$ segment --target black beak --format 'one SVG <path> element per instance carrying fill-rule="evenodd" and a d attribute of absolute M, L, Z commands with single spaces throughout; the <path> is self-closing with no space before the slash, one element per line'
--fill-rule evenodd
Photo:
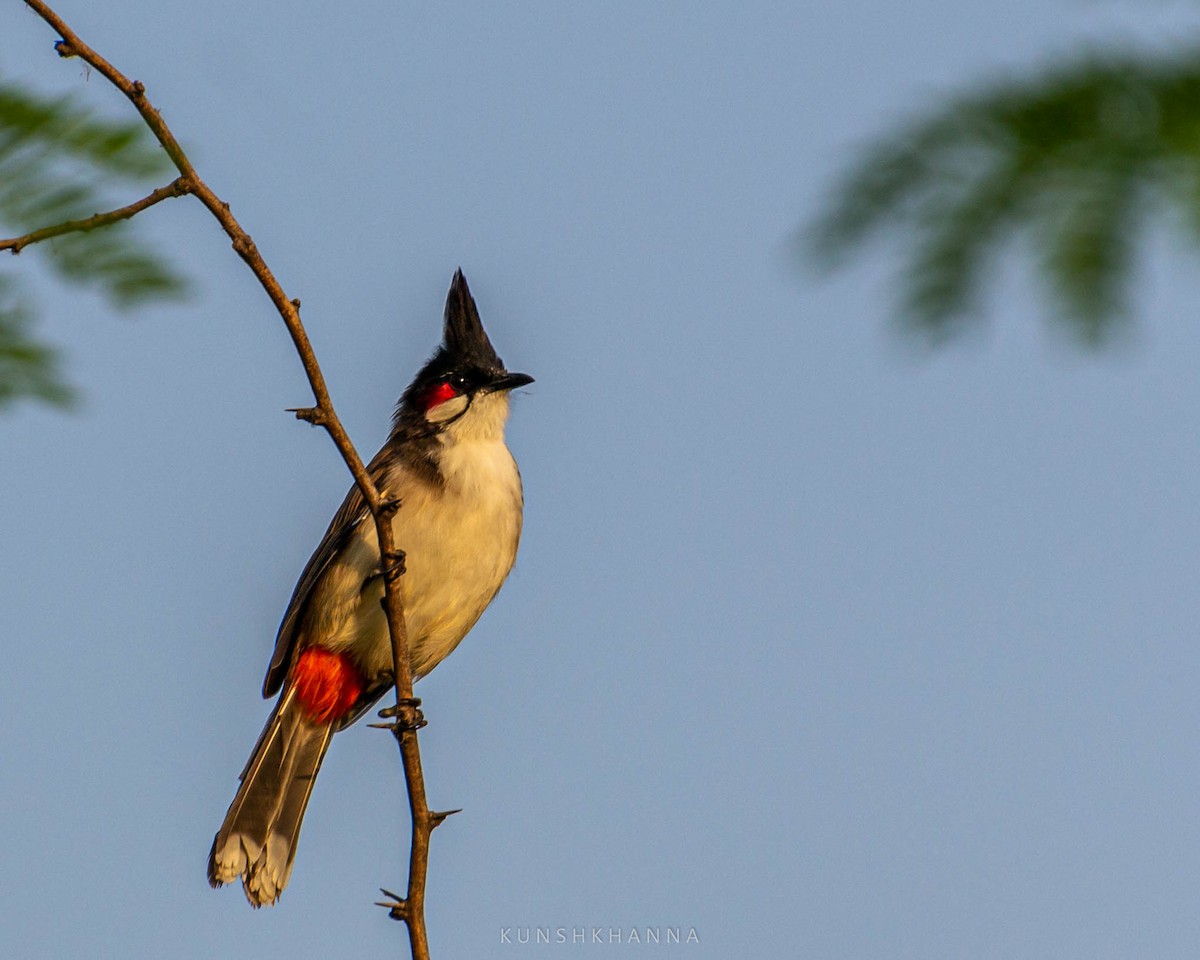
<path fill-rule="evenodd" d="M 491 392 L 509 391 L 534 382 L 533 377 L 523 373 L 506 373 L 506 374 L 491 381 L 486 388 Z"/>

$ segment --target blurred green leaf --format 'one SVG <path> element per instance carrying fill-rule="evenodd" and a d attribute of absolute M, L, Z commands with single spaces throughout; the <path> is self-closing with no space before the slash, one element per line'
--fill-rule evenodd
<path fill-rule="evenodd" d="M 838 184 L 826 209 L 805 237 L 817 263 L 834 267 L 885 234 L 905 249 L 901 317 L 933 340 L 945 339 L 977 314 L 991 253 L 1010 235 L 1021 232 L 1031 239 L 1056 320 L 1063 322 L 1085 343 L 1102 343 L 1128 313 L 1127 296 L 1140 224 L 1158 206 L 1177 208 L 1193 239 L 1200 243 L 1200 50 L 1168 57 L 1128 54 L 1089 57 L 1024 80 L 999 83 L 950 102 L 869 144 Z"/>
<path fill-rule="evenodd" d="M 63 381 L 59 367 L 59 359 L 56 351 L 30 337 L 28 331 L 32 320 L 28 305 L 20 295 L 15 278 L 0 275 L 0 407 L 22 397 L 30 397 L 58 406 L 68 406 L 74 400 L 74 393 Z"/>
<path fill-rule="evenodd" d="M 15 236 L 119 207 L 140 197 L 140 185 L 160 186 L 173 168 L 139 119 L 117 122 L 97 118 L 70 98 L 45 99 L 15 84 L 0 82 L 0 234 Z M 60 278 L 98 290 L 113 306 L 124 309 L 143 302 L 179 298 L 187 292 L 186 280 L 148 244 L 140 239 L 134 222 L 128 221 L 83 233 L 70 233 L 27 247 L 21 256 L 39 256 Z M 0 277 L 0 405 L 24 396 L 62 405 L 71 395 L 58 370 L 56 353 L 36 340 L 31 333 L 35 318 L 33 307 L 17 288 L 15 276 Z"/>
<path fill-rule="evenodd" d="M 57 156 L 76 159 L 94 168 L 122 178 L 138 181 L 159 177 L 172 171 L 170 161 L 157 146 L 140 120 L 112 121 L 95 118 L 87 108 L 79 106 L 71 97 L 41 98 L 22 87 L 11 83 L 0 83 L 0 151 L 12 145 L 39 145 Z"/>

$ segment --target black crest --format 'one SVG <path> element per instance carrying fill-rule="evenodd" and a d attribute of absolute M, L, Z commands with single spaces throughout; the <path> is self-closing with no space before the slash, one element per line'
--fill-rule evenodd
<path fill-rule="evenodd" d="M 504 370 L 503 362 L 496 353 L 484 329 L 466 280 L 460 268 L 454 275 L 445 306 L 443 341 L 441 350 L 449 354 L 453 362 L 471 366 L 484 370 Z"/>

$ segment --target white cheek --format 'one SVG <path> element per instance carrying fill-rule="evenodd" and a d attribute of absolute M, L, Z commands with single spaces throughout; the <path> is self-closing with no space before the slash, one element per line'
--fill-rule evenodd
<path fill-rule="evenodd" d="M 502 441 L 505 423 L 508 415 L 508 395 L 502 391 L 477 394 L 466 414 L 446 428 L 457 440 Z"/>
<path fill-rule="evenodd" d="M 468 399 L 464 396 L 458 396 L 445 401 L 425 412 L 426 419 L 433 423 L 442 423 L 462 414 L 468 403 Z"/>

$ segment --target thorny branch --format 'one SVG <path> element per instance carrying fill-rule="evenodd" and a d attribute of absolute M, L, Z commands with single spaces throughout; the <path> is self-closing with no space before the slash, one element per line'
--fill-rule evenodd
<path fill-rule="evenodd" d="M 377 532 L 382 564 L 395 563 L 385 578 L 384 606 L 391 638 L 397 703 L 380 714 L 396 719 L 387 725 L 397 739 L 406 777 L 412 826 L 408 884 L 404 898 L 386 892 L 390 917 L 406 923 L 413 960 L 429 960 L 424 906 L 430 832 L 450 814 L 431 811 L 427 803 L 416 731 L 424 724 L 413 690 L 403 606 L 398 581 L 403 569 L 390 521 L 399 504 L 377 488 L 334 410 L 320 367 L 299 315 L 300 300 L 289 299 L 252 241 L 224 202 L 203 181 L 157 109 L 150 102 L 141 81 L 132 81 L 82 40 L 43 0 L 22 0 L 60 35 L 54 48 L 62 58 L 79 57 L 107 79 L 129 99 L 180 173 L 179 179 L 135 204 L 91 218 L 46 228 L 6 243 L 15 252 L 27 244 L 68 232 L 90 229 L 130 216 L 168 196 L 186 193 L 195 196 L 213 215 L 229 237 L 233 247 L 259 281 L 285 323 L 316 399 L 313 407 L 294 411 L 297 417 L 324 428 L 336 446 L 372 514 Z"/>

